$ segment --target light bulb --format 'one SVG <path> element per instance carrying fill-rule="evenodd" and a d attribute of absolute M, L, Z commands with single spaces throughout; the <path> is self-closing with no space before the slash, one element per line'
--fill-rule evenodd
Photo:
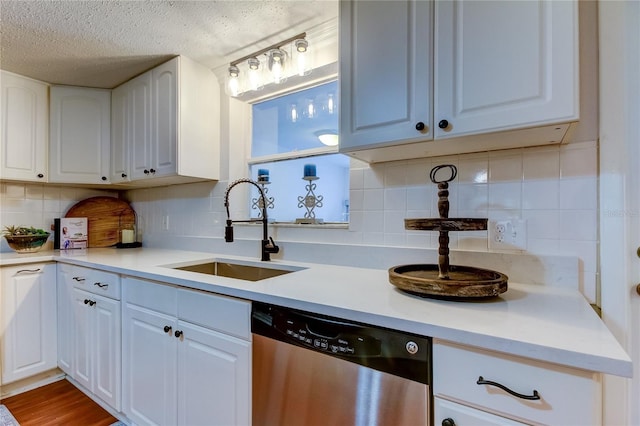
<path fill-rule="evenodd" d="M 237 66 L 233 65 L 228 68 L 228 73 L 227 92 L 229 96 L 236 97 L 240 94 L 239 83 L 239 70 Z"/>
<path fill-rule="evenodd" d="M 258 90 L 262 88 L 262 83 L 260 77 L 260 61 L 256 58 L 249 58 L 247 62 L 248 68 L 248 74 L 249 88 L 252 90 Z"/>
<path fill-rule="evenodd" d="M 307 117 L 310 118 L 314 118 L 316 115 L 316 111 L 315 106 L 312 100 L 308 100 L 306 112 Z"/>
<path fill-rule="evenodd" d="M 278 84 L 283 83 L 286 79 L 284 75 L 285 57 L 286 52 L 280 49 L 274 49 L 269 52 L 269 65 L 272 75 L 274 83 Z"/>
<path fill-rule="evenodd" d="M 335 105 L 334 101 L 333 96 L 332 94 L 328 94 L 327 106 L 327 110 L 329 114 L 333 114 L 335 110 Z"/>
<path fill-rule="evenodd" d="M 294 41 L 296 59 L 297 73 L 299 76 L 303 76 L 309 73 L 308 66 L 308 42 L 304 39 L 298 39 Z"/>
<path fill-rule="evenodd" d="M 290 116 L 291 120 L 293 123 L 297 122 L 298 118 L 298 115 L 297 108 L 296 104 L 292 104 L 290 112 Z"/>

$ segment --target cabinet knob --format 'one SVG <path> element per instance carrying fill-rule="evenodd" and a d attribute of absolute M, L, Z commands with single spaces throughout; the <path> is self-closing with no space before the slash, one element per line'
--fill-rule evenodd
<path fill-rule="evenodd" d="M 640 294 L 640 285 L 639 283 L 636 287 L 636 291 L 639 296 Z"/>
<path fill-rule="evenodd" d="M 84 302 L 85 305 L 89 303 L 90 301 L 87 299 L 85 299 Z"/>
<path fill-rule="evenodd" d="M 454 420 L 450 418 L 446 418 L 442 421 L 441 425 L 444 426 L 456 426 Z"/>
<path fill-rule="evenodd" d="M 107 179 L 107 177 L 106 176 L 102 176 L 101 179 L 102 181 L 106 181 Z"/>
<path fill-rule="evenodd" d="M 167 333 L 171 331 L 172 329 L 172 327 L 170 326 L 164 326 L 163 330 L 164 330 L 165 333 Z"/>
<path fill-rule="evenodd" d="M 416 130 L 421 131 L 423 131 L 425 128 L 425 124 L 422 122 L 418 122 L 415 126 Z"/>
<path fill-rule="evenodd" d="M 180 330 L 176 330 L 174 334 L 176 338 L 180 338 L 183 334 L 184 333 Z"/>
<path fill-rule="evenodd" d="M 155 174 L 156 172 L 156 170 L 152 168 L 151 167 L 150 172 L 151 174 Z"/>
<path fill-rule="evenodd" d="M 40 173 L 36 175 L 38 176 L 36 177 L 40 178 L 44 178 L 44 174 Z"/>
<path fill-rule="evenodd" d="M 148 175 L 150 173 L 148 169 L 146 169 L 143 171 L 145 172 L 143 173 Z"/>
<path fill-rule="evenodd" d="M 441 129 L 445 129 L 450 126 L 448 120 L 440 120 L 438 124 L 438 127 Z"/>
<path fill-rule="evenodd" d="M 122 173 L 121 176 L 122 178 L 126 178 L 127 176 L 127 174 L 126 173 Z"/>

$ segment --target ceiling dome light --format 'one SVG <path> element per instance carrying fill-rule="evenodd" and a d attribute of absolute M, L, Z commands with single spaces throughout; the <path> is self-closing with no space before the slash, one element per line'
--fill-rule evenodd
<path fill-rule="evenodd" d="M 322 130 L 314 133 L 317 136 L 321 143 L 327 146 L 337 146 L 339 143 L 339 137 L 336 131 L 328 130 Z"/>

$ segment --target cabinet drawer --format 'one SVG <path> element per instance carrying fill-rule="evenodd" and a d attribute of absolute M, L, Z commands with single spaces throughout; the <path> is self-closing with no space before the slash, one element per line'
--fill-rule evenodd
<path fill-rule="evenodd" d="M 536 361 L 436 340 L 433 345 L 433 358 L 434 396 L 458 402 L 521 421 L 548 424 L 577 425 L 597 424 L 601 422 L 601 391 L 600 374 Z M 481 376 L 486 381 L 495 382 L 515 392 L 525 395 L 533 395 L 535 390 L 541 399 L 529 400 L 515 396 L 496 386 L 488 384 L 477 384 Z"/>
<path fill-rule="evenodd" d="M 434 400 L 434 425 L 438 426 L 441 425 L 470 426 L 521 426 L 525 423 L 518 422 L 473 408 L 436 397 Z M 450 418 L 449 422 L 445 421 Z"/>
<path fill-rule="evenodd" d="M 178 289 L 178 317 L 182 320 L 190 322 L 208 328 L 238 337 L 245 340 L 250 340 L 250 326 L 251 304 L 247 301 L 195 290 Z"/>
<path fill-rule="evenodd" d="M 126 303 L 130 303 L 160 312 L 172 316 L 177 316 L 177 288 L 167 284 L 129 277 L 123 278 L 123 299 Z"/>
<path fill-rule="evenodd" d="M 121 290 L 119 274 L 89 268 L 72 265 L 70 268 L 70 277 L 74 287 L 96 294 L 113 299 L 120 300 L 121 296 Z"/>

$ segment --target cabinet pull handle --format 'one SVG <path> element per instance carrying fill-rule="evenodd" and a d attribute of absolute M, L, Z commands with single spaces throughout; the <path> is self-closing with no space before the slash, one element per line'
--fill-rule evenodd
<path fill-rule="evenodd" d="M 36 269 L 27 269 L 19 270 L 16 272 L 16 276 L 17 274 L 26 273 L 36 273 L 40 271 L 40 268 Z"/>
<path fill-rule="evenodd" d="M 176 330 L 174 334 L 176 338 L 180 338 L 183 334 L 184 333 L 180 330 Z"/>
<path fill-rule="evenodd" d="M 165 325 L 163 329 L 165 333 L 167 333 L 171 331 L 172 329 L 172 327 L 167 325 L 166 327 Z"/>
<path fill-rule="evenodd" d="M 89 306 L 93 306 L 97 303 L 96 302 L 88 299 L 84 299 L 84 305 L 89 304 Z"/>
<path fill-rule="evenodd" d="M 479 385 L 488 385 L 497 387 L 514 396 L 522 399 L 531 400 L 539 400 L 541 399 L 537 390 L 534 389 L 532 395 L 526 395 L 518 393 L 514 391 L 499 383 L 491 381 L 486 380 L 480 375 L 476 383 Z"/>
<path fill-rule="evenodd" d="M 98 286 L 100 288 L 107 288 L 108 286 L 108 282 L 107 284 L 103 284 L 99 282 L 95 282 L 94 285 L 94 286 Z"/>
<path fill-rule="evenodd" d="M 85 281 L 85 278 L 81 277 L 73 277 L 72 279 L 78 282 L 81 282 Z"/>
<path fill-rule="evenodd" d="M 441 423 L 442 426 L 456 426 L 455 422 L 453 419 L 449 418 L 445 418 Z"/>

